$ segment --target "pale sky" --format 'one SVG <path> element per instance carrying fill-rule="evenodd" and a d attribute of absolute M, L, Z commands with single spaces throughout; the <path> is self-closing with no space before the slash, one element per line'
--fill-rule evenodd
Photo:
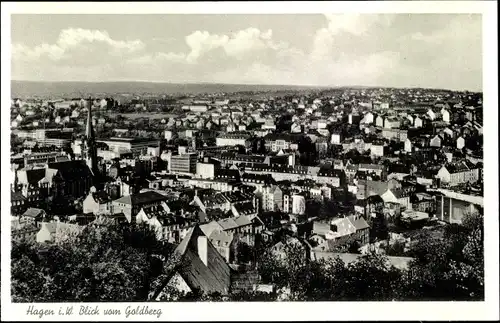
<path fill-rule="evenodd" d="M 397 14 L 257 15 L 12 15 L 12 79 L 42 81 L 127 81 L 188 82 L 338 86 L 361 85 L 367 86 L 422 87 L 480 91 L 482 87 L 482 23 L 480 15 L 439 14 Z"/>

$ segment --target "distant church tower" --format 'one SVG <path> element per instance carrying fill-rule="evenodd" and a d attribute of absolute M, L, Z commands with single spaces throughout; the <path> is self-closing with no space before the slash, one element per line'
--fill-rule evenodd
<path fill-rule="evenodd" d="M 84 145 L 82 152 L 82 156 L 91 170 L 94 176 L 98 176 L 97 155 L 97 151 L 95 139 L 95 135 L 92 122 L 92 100 L 93 99 L 89 98 L 88 103 L 88 113 L 87 120 L 85 137 L 83 141 Z"/>

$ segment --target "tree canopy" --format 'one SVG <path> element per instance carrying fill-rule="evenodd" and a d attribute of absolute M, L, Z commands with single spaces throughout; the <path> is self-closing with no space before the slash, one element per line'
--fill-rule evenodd
<path fill-rule="evenodd" d="M 151 281 L 161 272 L 162 262 L 156 255 L 169 256 L 169 249 L 156 241 L 155 233 L 145 226 L 125 226 L 117 224 L 110 224 L 101 226 L 87 226 L 81 233 L 74 237 L 58 243 L 39 244 L 27 241 L 13 242 L 12 251 L 12 281 L 11 288 L 14 301 L 26 302 L 97 301 L 146 301 Z"/>
<path fill-rule="evenodd" d="M 442 236 L 436 236 L 425 230 L 413 238 L 414 243 L 404 255 L 413 258 L 406 269 L 395 268 L 386 256 L 377 254 L 359 255 L 357 260 L 346 263 L 340 258 L 318 259 L 311 257 L 310 246 L 298 238 L 280 237 L 281 244 L 276 248 L 276 242 L 260 243 L 240 257 L 255 255 L 261 283 L 274 285 L 277 292 L 269 294 L 255 291 L 248 291 L 226 296 L 208 295 L 195 291 L 179 297 L 167 297 L 163 300 L 206 301 L 259 301 L 279 299 L 294 301 L 325 301 L 346 300 L 355 301 L 426 300 L 467 301 L 484 299 L 484 275 L 483 214 L 470 214 L 464 218 L 463 224 L 446 224 Z M 106 224 L 102 225 L 89 225 L 76 236 L 56 243 L 41 244 L 25 241 L 12 241 L 12 294 L 14 302 L 58 302 L 147 301 L 175 263 L 171 246 L 158 242 L 155 233 L 144 225 L 133 225 Z"/>

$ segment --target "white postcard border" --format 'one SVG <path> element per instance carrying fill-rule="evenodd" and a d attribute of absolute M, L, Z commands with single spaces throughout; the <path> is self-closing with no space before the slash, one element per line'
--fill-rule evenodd
<path fill-rule="evenodd" d="M 260 2 L 173 3 L 1 3 L 2 61 L 1 162 L 2 194 L 1 198 L 3 213 L 9 213 L 10 197 L 8 185 L 5 179 L 9 177 L 10 133 L 9 117 L 10 93 L 10 13 L 108 13 L 112 14 L 139 13 L 310 13 L 338 12 L 355 13 L 483 13 L 483 66 L 484 122 L 485 224 L 485 302 L 344 302 L 288 303 L 284 302 L 264 303 L 112 303 L 84 304 L 90 306 L 100 306 L 101 316 L 45 316 L 41 320 L 67 321 L 82 320 L 101 320 L 105 321 L 125 319 L 126 306 L 147 306 L 162 310 L 162 315 L 158 320 L 174 321 L 247 320 L 398 320 L 406 319 L 417 320 L 499 320 L 498 303 L 498 213 L 498 121 L 497 36 L 497 4 L 493 1 L 372 1 L 363 3 L 357 2 L 293 2 L 285 4 L 281 2 Z M 16 321 L 38 319 L 26 314 L 30 305 L 56 311 L 71 305 L 77 313 L 81 304 L 76 303 L 52 304 L 12 304 L 10 297 L 10 218 L 5 214 L 2 216 L 1 255 L 1 297 L 2 319 Z M 106 308 L 121 309 L 123 316 L 103 316 L 102 311 Z M 156 316 L 132 316 L 127 319 L 142 321 L 157 320 Z"/>

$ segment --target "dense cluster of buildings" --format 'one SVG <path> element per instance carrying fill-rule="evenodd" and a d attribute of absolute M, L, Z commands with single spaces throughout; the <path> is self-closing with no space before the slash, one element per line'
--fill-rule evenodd
<path fill-rule="evenodd" d="M 94 130 L 104 128 L 111 121 L 93 116 L 93 111 L 112 108 L 119 103 L 109 100 L 80 100 L 60 101 L 48 105 L 12 100 L 12 123 L 13 141 L 11 191 L 12 234 L 14 239 L 31 238 L 39 242 L 57 241 L 104 217 L 125 223 L 147 223 L 154 228 L 160 240 L 176 245 L 176 252 L 187 259 L 187 266 L 169 278 L 155 296 L 159 298 L 167 285 L 184 291 L 198 289 L 209 292 L 229 293 L 234 280 L 234 269 L 241 264 L 242 243 L 252 247 L 263 241 L 272 243 L 277 251 L 283 243 L 275 239 L 282 230 L 288 232 L 289 238 L 303 246 L 308 259 L 317 259 L 356 252 L 373 243 L 373 223 L 380 218 L 396 223 L 421 223 L 433 220 L 459 224 L 467 213 L 481 211 L 483 206 L 482 125 L 482 102 L 478 95 L 466 93 L 383 90 L 346 90 L 338 96 L 271 98 L 267 101 L 232 103 L 228 100 L 198 100 L 182 106 L 178 115 L 163 119 L 156 129 L 141 129 L 146 135 L 132 137 L 112 123 L 114 135 L 103 138 Z M 256 277 L 251 285 L 253 289 L 265 288 Z M 65 110 L 68 117 L 56 119 L 59 110 Z M 49 117 L 33 119 L 40 111 Z M 65 127 L 72 119 L 76 128 Z"/>

